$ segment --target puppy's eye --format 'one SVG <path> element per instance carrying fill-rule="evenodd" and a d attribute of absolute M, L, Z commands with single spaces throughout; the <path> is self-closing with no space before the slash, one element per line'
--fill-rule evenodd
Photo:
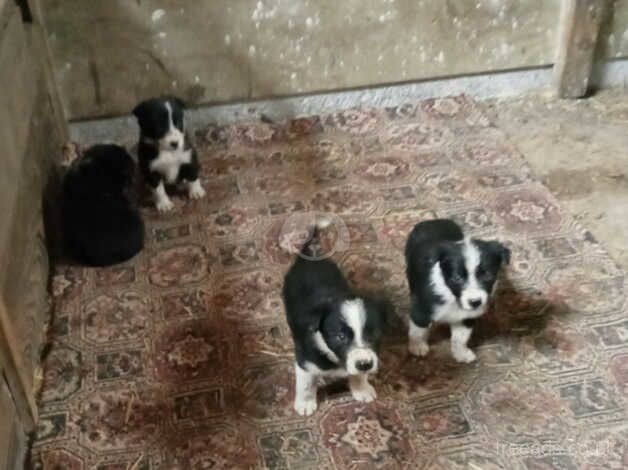
<path fill-rule="evenodd" d="M 340 342 L 342 342 L 346 341 L 348 337 L 347 336 L 345 333 L 341 332 L 337 334 L 336 335 L 336 340 Z"/>
<path fill-rule="evenodd" d="M 491 277 L 491 274 L 485 269 L 481 267 L 480 266 L 477 270 L 476 275 L 478 278 L 486 279 Z"/>

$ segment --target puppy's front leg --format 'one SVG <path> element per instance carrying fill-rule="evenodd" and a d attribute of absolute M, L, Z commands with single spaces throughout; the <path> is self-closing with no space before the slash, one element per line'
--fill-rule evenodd
<path fill-rule="evenodd" d="M 153 173 L 149 182 L 153 190 L 153 197 L 156 207 L 159 212 L 166 212 L 172 210 L 174 207 L 174 205 L 167 195 L 163 181 L 161 176 Z"/>
<path fill-rule="evenodd" d="M 412 319 L 409 320 L 408 343 L 408 348 L 410 353 L 415 356 L 422 357 L 427 355 L 429 351 L 428 337 L 429 331 L 429 327 L 420 327 L 415 325 Z"/>
<path fill-rule="evenodd" d="M 190 199 L 200 199 L 204 197 L 206 193 L 202 186 L 201 187 L 200 178 L 190 182 L 186 182 L 188 191 L 188 195 Z"/>
<path fill-rule="evenodd" d="M 376 392 L 374 388 L 368 381 L 368 376 L 364 374 L 360 374 L 358 375 L 354 375 L 349 377 L 349 384 L 352 395 L 355 400 L 361 402 L 369 402 L 373 401 L 377 397 Z"/>
<path fill-rule="evenodd" d="M 295 395 L 294 408 L 297 413 L 302 416 L 308 416 L 314 413 L 317 408 L 317 399 L 316 395 L 317 391 L 316 382 L 316 376 L 301 368 L 297 362 L 295 365 Z"/>
<path fill-rule="evenodd" d="M 411 297 L 411 309 L 409 321 L 408 340 L 408 348 L 410 353 L 415 356 L 422 357 L 426 356 L 429 351 L 428 337 L 429 335 L 429 328 L 431 321 L 429 315 L 422 311 L 418 300 L 413 294 Z"/>
<path fill-rule="evenodd" d="M 454 359 L 459 362 L 465 363 L 469 363 L 476 360 L 476 356 L 474 352 L 468 348 L 467 344 L 472 332 L 473 320 L 465 320 L 464 322 L 453 324 L 451 326 L 451 349 Z"/>
<path fill-rule="evenodd" d="M 184 180 L 185 178 L 189 199 L 198 199 L 203 198 L 206 194 L 201 184 L 199 176 L 199 169 L 198 164 L 184 164 L 180 166 L 179 174 Z M 193 162 L 197 162 L 195 154 L 192 158 Z M 190 149 L 188 152 L 193 153 L 194 151 Z"/>

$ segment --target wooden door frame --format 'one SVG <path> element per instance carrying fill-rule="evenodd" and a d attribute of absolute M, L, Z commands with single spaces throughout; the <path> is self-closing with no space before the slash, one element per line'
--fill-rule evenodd
<path fill-rule="evenodd" d="M 22 352 L 19 347 L 19 341 L 14 332 L 4 300 L 0 297 L 0 362 L 14 402 L 21 423 L 27 432 L 33 431 L 38 417 L 36 401 L 32 384 L 33 380 L 28 379 L 28 373 L 22 359 Z"/>

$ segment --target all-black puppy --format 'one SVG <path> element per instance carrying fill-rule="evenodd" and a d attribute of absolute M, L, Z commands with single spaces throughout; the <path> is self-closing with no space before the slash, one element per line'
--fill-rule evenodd
<path fill-rule="evenodd" d="M 425 356 L 429 349 L 427 339 L 429 326 L 433 322 L 449 323 L 451 330 L 451 349 L 453 357 L 460 362 L 473 362 L 477 356 L 468 348 L 467 343 L 471 335 L 474 320 L 485 312 L 489 298 L 493 291 L 500 269 L 510 261 L 510 250 L 497 241 L 485 241 L 465 237 L 461 228 L 452 220 L 438 219 L 419 223 L 413 229 L 408 238 L 405 251 L 407 275 L 411 298 L 411 307 L 409 327 L 409 351 L 416 356 Z"/>
<path fill-rule="evenodd" d="M 293 336 L 296 360 L 295 369 L 296 376 L 295 411 L 301 415 L 311 415 L 317 408 L 317 380 L 324 377 L 348 377 L 350 389 L 355 400 L 369 402 L 376 398 L 376 393 L 367 377 L 378 370 L 379 364 L 377 353 L 385 322 L 384 306 L 372 300 L 355 295 L 337 265 L 329 259 L 315 259 L 311 245 L 319 242 L 319 230 L 326 226 L 327 222 L 323 221 L 315 228 L 311 237 L 285 276 L 283 291 L 283 296 L 288 322 Z"/>
<path fill-rule="evenodd" d="M 62 205 L 62 214 L 65 245 L 71 256 L 79 263 L 91 266 L 105 266 L 115 264 L 131 258 L 143 248 L 144 228 L 141 217 L 126 193 L 132 183 L 135 165 L 132 159 L 125 149 L 116 145 L 96 145 L 86 151 L 71 164 L 63 180 Z"/>
<path fill-rule="evenodd" d="M 165 185 L 184 183 L 187 187 L 188 194 L 191 199 L 199 199 L 205 196 L 205 192 L 201 185 L 199 178 L 200 165 L 195 150 L 187 145 L 184 130 L 184 104 L 179 98 L 154 98 L 142 102 L 134 108 L 133 113 L 137 118 L 140 129 L 140 139 L 138 147 L 138 156 L 140 168 L 145 179 L 152 189 L 155 203 L 157 210 L 161 212 L 169 211 L 174 207 L 166 192 Z"/>

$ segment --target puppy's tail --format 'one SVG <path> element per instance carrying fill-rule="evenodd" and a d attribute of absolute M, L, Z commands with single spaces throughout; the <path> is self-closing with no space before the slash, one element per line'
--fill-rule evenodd
<path fill-rule="evenodd" d="M 330 218 L 324 217 L 318 219 L 312 228 L 309 238 L 302 247 L 300 253 L 306 257 L 313 258 L 317 258 L 321 251 L 320 232 L 330 226 L 332 222 Z"/>

